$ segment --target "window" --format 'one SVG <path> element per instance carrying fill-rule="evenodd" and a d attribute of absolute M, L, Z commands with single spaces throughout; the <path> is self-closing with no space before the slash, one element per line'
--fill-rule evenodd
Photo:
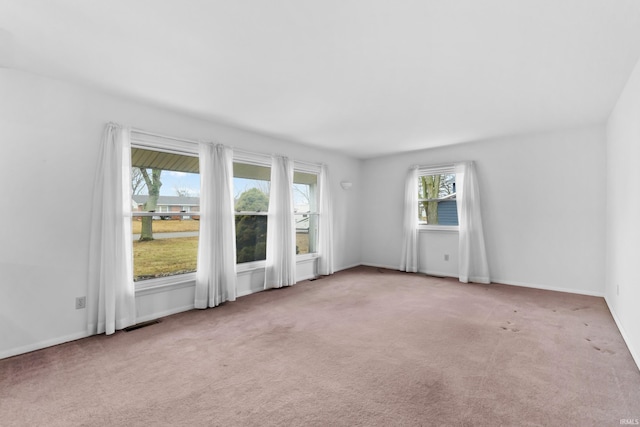
<path fill-rule="evenodd" d="M 318 233 L 318 190 L 318 177 L 317 173 L 302 172 L 295 170 L 293 180 L 294 217 L 296 232 L 296 254 L 301 254 L 316 253 L 316 249 Z"/>
<path fill-rule="evenodd" d="M 171 139 L 132 133 L 131 165 L 132 189 L 132 233 L 135 282 L 181 275 L 195 272 L 197 267 L 200 209 L 200 183 L 198 149 L 194 144 Z M 235 154 L 233 166 L 233 176 L 236 237 L 236 264 L 265 261 L 266 257 L 267 231 L 271 170 L 271 157 L 265 155 L 246 153 Z M 294 217 L 296 233 L 296 254 L 303 255 L 317 253 L 318 225 L 318 171 L 314 166 L 296 164 L 293 177 Z"/>
<path fill-rule="evenodd" d="M 132 145 L 131 156 L 132 198 L 132 228 L 134 281 L 139 281 L 196 272 L 199 225 L 199 201 L 200 187 L 199 160 L 197 154 L 187 154 L 167 150 L 159 151 L 152 148 Z"/>
<path fill-rule="evenodd" d="M 458 222 L 456 198 L 456 176 L 452 167 L 448 168 L 424 168 L 419 171 L 418 182 L 418 214 L 419 224 L 424 225 L 457 226 Z"/>
<path fill-rule="evenodd" d="M 267 217 L 268 213 L 270 185 L 270 167 L 262 165 L 238 162 L 234 162 L 233 166 L 234 174 L 234 203 L 236 214 L 235 218 L 236 230 L 236 260 L 238 264 L 248 262 L 266 260 Z"/>

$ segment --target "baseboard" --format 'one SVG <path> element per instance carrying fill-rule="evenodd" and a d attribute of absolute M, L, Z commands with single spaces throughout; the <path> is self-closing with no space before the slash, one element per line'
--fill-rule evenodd
<path fill-rule="evenodd" d="M 514 286 L 545 290 L 577 294 L 598 297 L 604 297 L 604 292 L 596 292 L 588 290 L 572 289 L 557 287 L 546 286 L 522 282 L 492 278 L 490 283 L 502 284 Z M 426 270 L 419 270 L 419 274 L 424 274 L 432 276 L 443 277 L 450 277 L 457 278 L 457 275 L 451 275 L 450 273 Z M 372 267 L 389 269 L 399 271 L 398 266 L 391 266 L 382 264 L 368 263 L 362 263 L 361 265 Z"/>
<path fill-rule="evenodd" d="M 587 290 L 573 289 L 540 285 L 515 281 L 492 278 L 491 281 L 493 283 L 500 284 L 537 289 L 568 293 L 584 295 L 598 297 L 604 297 L 604 292 L 596 292 Z"/>
<path fill-rule="evenodd" d="M 247 289 L 236 294 L 238 298 L 250 295 L 256 293 L 262 292 L 265 289 L 262 288 L 258 289 Z M 303 281 L 312 279 L 317 278 L 317 276 L 312 274 L 308 275 L 307 275 L 297 278 L 296 279 L 296 283 L 302 282 Z"/>
<path fill-rule="evenodd" d="M 22 347 L 14 348 L 0 352 L 0 359 L 11 357 L 57 345 L 91 336 L 92 335 L 88 330 L 65 336 L 38 342 L 27 345 Z"/>
<path fill-rule="evenodd" d="M 393 270 L 400 271 L 398 265 L 394 266 L 386 265 L 382 264 L 368 263 L 362 263 L 358 265 L 379 268 L 383 268 Z"/>
<path fill-rule="evenodd" d="M 419 270 L 419 273 L 425 275 L 439 277 L 443 277 L 458 278 L 458 276 L 450 273 L 427 270 Z"/>
<path fill-rule="evenodd" d="M 313 274 L 309 274 L 301 277 L 297 277 L 296 280 L 297 282 L 301 282 L 307 280 L 316 278 L 317 276 Z"/>
<path fill-rule="evenodd" d="M 457 278 L 458 276 L 447 272 L 443 272 L 430 270 L 420 270 L 420 268 L 416 274 L 422 274 L 430 276 L 441 277 L 446 277 Z M 397 271 L 401 271 L 398 266 L 393 266 L 381 264 L 368 263 L 364 263 L 360 265 L 378 268 L 383 268 Z"/>
<path fill-rule="evenodd" d="M 357 264 L 354 264 L 346 266 L 336 268 L 334 272 L 342 271 L 358 267 L 365 264 L 359 263 L 355 263 Z"/>
<path fill-rule="evenodd" d="M 0 359 L 6 358 L 83 338 L 93 335 L 89 330 L 61 337 L 34 343 L 21 347 L 11 349 L 0 352 Z M 508 285 L 560 292 L 579 294 L 604 298 L 604 293 L 584 290 L 579 290 L 538 285 L 528 283 L 497 279 L 493 279 L 492 282 Z M 182 312 L 188 311 L 194 309 L 194 304 L 174 308 L 161 312 L 155 313 L 137 318 L 137 323 L 153 320 Z M 610 311 L 631 353 L 634 360 L 640 369 L 640 353 L 632 348 L 622 327 L 617 317 L 607 302 Z M 335 271 L 341 271 L 360 266 L 365 266 L 399 271 L 398 266 L 370 263 L 358 263 L 352 265 L 340 267 Z M 418 273 L 434 276 L 445 277 L 456 277 L 448 273 L 424 270 Z M 240 297 L 246 296 L 263 290 L 262 289 L 256 290 L 250 289 L 236 295 Z M 299 281 L 306 280 L 313 278 L 315 276 L 306 277 L 300 278 Z"/>
<path fill-rule="evenodd" d="M 605 295 L 604 299 L 618 329 L 631 355 L 639 370 L 640 370 L 640 352 L 634 348 L 625 330 L 615 312 L 612 308 L 612 306 L 609 302 Z"/>
<path fill-rule="evenodd" d="M 144 316 L 138 317 L 136 319 L 136 323 L 140 323 L 161 318 L 164 317 L 194 309 L 194 304 L 190 304 L 185 306 L 172 308 L 172 309 L 160 312 L 158 312 Z"/>
<path fill-rule="evenodd" d="M 236 297 L 239 298 L 250 295 L 254 293 L 257 293 L 262 291 L 263 289 L 254 290 L 250 289 L 247 289 L 247 290 L 237 293 Z"/>

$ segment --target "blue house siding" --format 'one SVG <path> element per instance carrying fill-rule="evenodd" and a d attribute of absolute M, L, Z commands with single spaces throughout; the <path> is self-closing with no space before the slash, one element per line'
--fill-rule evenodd
<path fill-rule="evenodd" d="M 446 200 L 438 203 L 438 225 L 450 225 L 457 226 L 458 224 L 457 206 L 455 200 Z"/>

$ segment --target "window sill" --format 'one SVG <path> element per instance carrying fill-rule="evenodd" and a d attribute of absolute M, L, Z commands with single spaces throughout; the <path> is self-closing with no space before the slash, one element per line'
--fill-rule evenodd
<path fill-rule="evenodd" d="M 266 265 L 266 261 L 262 260 L 264 261 L 258 261 L 248 262 L 240 264 L 236 264 L 236 273 L 241 273 L 264 269 Z"/>
<path fill-rule="evenodd" d="M 266 261 L 256 261 L 252 262 L 249 262 L 236 265 L 236 273 L 243 273 L 258 270 L 264 270 L 266 266 Z M 308 254 L 296 255 L 296 263 L 302 262 L 306 262 L 311 261 L 319 257 L 318 253 L 310 253 Z"/>
<path fill-rule="evenodd" d="M 310 253 L 306 254 L 296 255 L 296 262 L 302 262 L 306 261 L 313 260 L 319 257 L 320 256 L 316 253 Z"/>
<path fill-rule="evenodd" d="M 165 277 L 154 279 L 150 279 L 135 283 L 135 296 L 141 296 L 160 292 L 164 292 L 194 286 L 195 284 L 195 273 L 189 273 L 178 275 Z"/>
<path fill-rule="evenodd" d="M 142 296 L 161 292 L 165 292 L 183 288 L 190 287 L 195 285 L 195 273 L 188 273 L 186 274 L 178 275 L 146 280 L 135 283 L 135 296 Z M 236 274 L 248 273 L 259 270 L 264 270 L 266 266 L 266 261 L 255 261 L 236 265 Z M 316 253 L 296 255 L 296 263 L 313 261 L 320 256 Z"/>
<path fill-rule="evenodd" d="M 454 226 L 434 225 L 419 225 L 418 227 L 418 231 L 420 232 L 433 231 L 454 232 L 458 232 L 459 230 L 459 226 Z"/>

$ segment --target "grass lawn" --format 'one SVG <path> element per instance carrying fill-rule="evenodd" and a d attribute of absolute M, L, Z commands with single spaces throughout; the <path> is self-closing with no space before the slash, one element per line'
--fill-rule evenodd
<path fill-rule="evenodd" d="M 196 271 L 197 257 L 198 237 L 180 237 L 182 238 L 159 239 L 141 242 L 137 240 L 133 240 L 134 272 L 134 281 L 187 273 Z M 169 232 L 198 231 L 199 221 L 188 220 L 184 221 L 176 220 L 154 220 L 153 227 L 154 232 Z M 309 235 L 305 233 L 300 233 L 295 236 L 299 254 L 309 253 Z M 140 221 L 133 220 L 133 234 L 139 234 L 141 225 Z"/>
<path fill-rule="evenodd" d="M 176 232 L 199 231 L 199 221 L 195 220 L 158 220 L 154 219 L 152 225 L 153 232 L 161 233 L 168 232 Z M 132 219 L 132 230 L 133 234 L 140 234 L 142 221 L 139 217 Z"/>
<path fill-rule="evenodd" d="M 133 241 L 134 267 L 134 281 L 158 277 L 187 273 L 196 271 L 197 255 L 198 237 L 186 237 L 184 238 L 160 239 L 142 242 L 138 241 Z"/>
<path fill-rule="evenodd" d="M 298 250 L 298 254 L 305 254 L 309 253 L 309 237 L 308 233 L 297 233 L 296 236 L 296 245 Z"/>

